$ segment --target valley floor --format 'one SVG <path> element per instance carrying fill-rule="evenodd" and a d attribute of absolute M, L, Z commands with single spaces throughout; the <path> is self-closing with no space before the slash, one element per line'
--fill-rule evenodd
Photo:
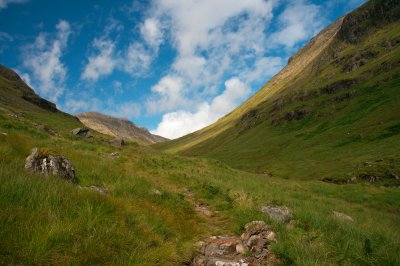
<path fill-rule="evenodd" d="M 84 139 L 70 135 L 70 130 L 80 125 L 77 121 L 58 114 L 34 112 L 13 112 L 9 110 L 0 113 L 0 265 L 35 265 L 39 264 L 86 265 L 112 264 L 119 265 L 180 265 L 190 263 L 196 251 L 195 243 L 211 235 L 240 235 L 244 230 L 244 224 L 253 221 L 264 221 L 271 226 L 277 234 L 277 241 L 271 248 L 284 265 L 400 265 L 400 188 L 362 182 L 339 185 L 317 181 L 298 181 L 249 173 L 233 169 L 216 160 L 187 158 L 166 154 L 131 143 L 121 148 L 116 148 L 109 145 L 106 137 L 95 133 L 93 139 Z M 24 171 L 25 158 L 33 147 L 39 147 L 46 152 L 65 155 L 74 165 L 79 181 L 79 186 L 65 181 L 58 177 L 30 174 Z M 260 207 L 268 204 L 285 205 L 292 209 L 295 221 L 290 226 L 274 222 L 261 212 Z M 111 192 L 107 195 L 78 188 L 92 185 L 102 185 Z M 54 137 L 35 128 L 35 123 L 44 123 L 57 132 Z M 353 217 L 353 222 L 334 217 L 333 210 Z M 119 157 L 110 155 L 118 151 Z"/>

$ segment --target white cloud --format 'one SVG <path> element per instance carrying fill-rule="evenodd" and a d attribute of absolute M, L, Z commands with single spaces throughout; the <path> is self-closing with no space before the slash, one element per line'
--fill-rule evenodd
<path fill-rule="evenodd" d="M 108 29 L 106 34 L 99 38 L 95 38 L 93 42 L 92 47 L 95 51 L 88 57 L 87 62 L 81 75 L 81 80 L 96 81 L 102 77 L 109 75 L 115 70 L 119 70 L 132 75 L 137 76 L 144 75 L 149 68 L 156 55 L 156 51 L 146 49 L 142 43 L 138 42 L 133 42 L 129 44 L 125 50 L 120 51 L 118 50 L 116 41 L 113 41 L 108 37 L 109 31 Z"/>
<path fill-rule="evenodd" d="M 188 104 L 188 99 L 185 98 L 184 93 L 185 95 L 184 84 L 182 78 L 175 76 L 166 76 L 161 79 L 157 85 L 153 86 L 151 90 L 153 94 L 153 97 L 149 98 L 146 103 L 146 106 L 149 113 L 154 114 L 175 109 L 184 106 Z"/>
<path fill-rule="evenodd" d="M 64 51 L 67 46 L 68 40 L 71 33 L 70 24 L 64 20 L 60 20 L 56 26 L 57 32 L 55 38 L 48 38 L 48 34 L 44 33 L 40 33 L 37 37 L 34 43 L 26 46 L 25 45 L 22 58 L 23 62 L 23 67 L 27 69 L 30 73 L 30 82 L 40 95 L 50 98 L 49 99 L 55 102 L 61 96 L 64 91 L 64 83 L 67 73 L 65 65 L 60 61 Z"/>
<path fill-rule="evenodd" d="M 142 44 L 136 42 L 130 44 L 127 50 L 125 55 L 119 59 L 120 64 L 125 72 L 138 76 L 139 75 L 143 75 L 148 69 L 154 57 L 150 51 L 146 50 Z"/>
<path fill-rule="evenodd" d="M 117 64 L 117 60 L 114 57 L 114 53 L 115 45 L 113 41 L 105 39 L 98 39 L 96 38 L 93 42 L 93 47 L 98 51 L 98 55 L 92 55 L 88 57 L 88 62 L 84 69 L 84 70 L 81 76 L 82 80 L 87 80 L 96 81 L 102 76 L 110 74 L 113 71 Z"/>
<path fill-rule="evenodd" d="M 192 112 L 181 110 L 164 114 L 161 122 L 156 129 L 151 133 L 173 139 L 198 130 L 214 122 L 222 116 L 231 111 L 250 94 L 250 90 L 246 84 L 245 84 L 237 78 L 233 78 L 225 82 L 225 89 L 222 94 L 219 95 L 212 100 L 210 104 L 206 102 L 199 104 L 196 111 Z"/>
<path fill-rule="evenodd" d="M 303 1 L 296 1 L 293 3 L 289 4 L 279 17 L 278 19 L 280 24 L 278 31 L 271 35 L 269 39 L 272 46 L 271 48 L 277 45 L 282 45 L 288 48 L 293 48 L 297 44 L 308 39 L 317 33 L 322 28 L 324 20 L 321 16 L 321 11 L 319 6 L 312 4 L 308 4 Z"/>
<path fill-rule="evenodd" d="M 141 24 L 140 31 L 142 36 L 146 42 L 148 44 L 153 48 L 157 50 L 163 41 L 163 30 L 161 27 L 159 20 L 153 18 L 149 18 L 147 19 L 146 19 L 142 25 Z"/>
<path fill-rule="evenodd" d="M 0 12 L 3 9 L 7 8 L 9 4 L 16 4 L 28 2 L 28 0 L 0 0 Z"/>

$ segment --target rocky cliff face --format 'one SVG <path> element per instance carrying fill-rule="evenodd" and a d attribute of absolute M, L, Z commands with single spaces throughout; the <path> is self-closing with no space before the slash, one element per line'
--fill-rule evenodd
<path fill-rule="evenodd" d="M 167 139 L 160 136 L 154 135 L 149 132 L 146 128 L 140 127 L 136 125 L 127 119 L 120 118 L 116 118 L 99 113 L 93 112 L 87 112 L 76 115 L 77 118 L 86 126 L 94 130 L 107 135 L 119 138 L 135 141 L 142 144 L 153 144 L 159 142 L 165 141 Z"/>

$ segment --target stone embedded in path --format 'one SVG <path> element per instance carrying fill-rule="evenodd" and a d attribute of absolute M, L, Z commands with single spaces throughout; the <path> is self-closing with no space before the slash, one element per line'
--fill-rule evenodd
<path fill-rule="evenodd" d="M 268 206 L 263 206 L 261 209 L 262 212 L 266 214 L 273 220 L 277 222 L 284 223 L 288 222 L 293 219 L 293 214 L 291 210 L 287 207 L 286 206 L 266 205 Z"/>
<path fill-rule="evenodd" d="M 253 221 L 253 222 L 246 224 L 244 233 L 239 237 L 226 236 L 210 237 L 204 241 L 201 241 L 197 244 L 199 255 L 194 258 L 191 264 L 193 266 L 213 265 L 230 266 L 263 265 L 270 265 L 272 260 L 276 260 L 275 256 L 270 252 L 270 244 L 276 242 L 275 235 L 270 226 L 269 226 L 262 221 Z"/>
<path fill-rule="evenodd" d="M 40 152 L 38 148 L 33 148 L 31 154 L 26 158 L 25 169 L 30 172 L 44 174 L 49 175 L 47 174 L 60 176 L 69 181 L 73 182 L 77 182 L 77 179 L 75 175 L 75 171 L 70 161 L 63 156 L 55 156 L 48 154 Z"/>

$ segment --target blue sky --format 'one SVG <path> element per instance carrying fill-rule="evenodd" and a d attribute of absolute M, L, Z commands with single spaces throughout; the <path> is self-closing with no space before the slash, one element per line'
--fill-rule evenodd
<path fill-rule="evenodd" d="M 197 130 L 212 123 L 235 108 L 253 94 L 286 64 L 287 60 L 314 35 L 341 16 L 362 4 L 365 0 L 155 0 L 148 1 L 128 0 L 84 0 L 0 0 L 0 63 L 16 70 L 21 76 L 39 95 L 56 103 L 61 110 L 74 114 L 86 111 L 98 111 L 114 116 L 127 118 L 139 125 L 149 128 L 152 132 L 170 138 L 175 138 Z"/>

